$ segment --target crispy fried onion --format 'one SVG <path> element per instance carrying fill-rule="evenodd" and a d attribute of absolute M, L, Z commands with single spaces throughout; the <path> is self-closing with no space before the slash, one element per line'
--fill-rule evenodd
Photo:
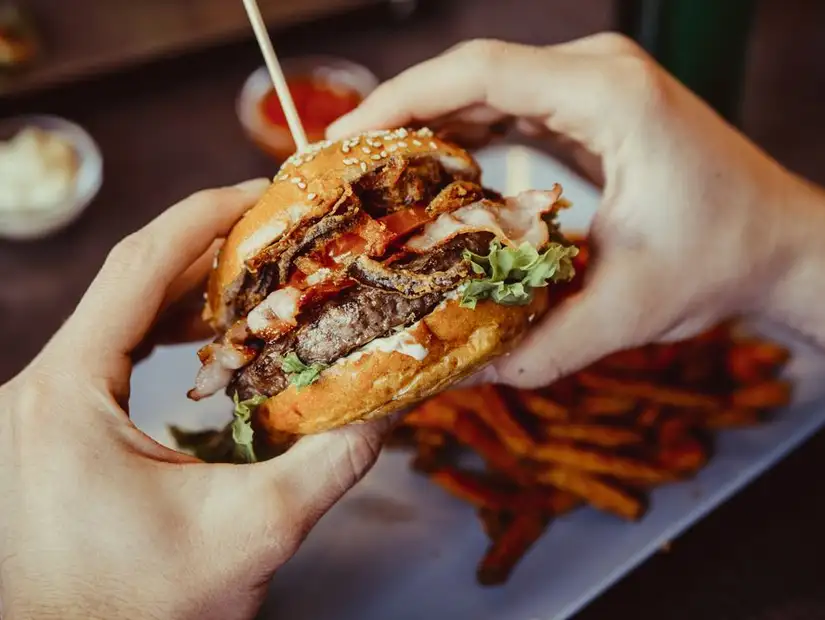
<path fill-rule="evenodd" d="M 349 266 L 348 275 L 355 280 L 364 285 L 387 291 L 396 292 L 411 298 L 421 297 L 434 292 L 445 292 L 453 289 L 470 276 L 470 265 L 464 261 L 458 262 L 445 271 L 424 274 L 401 268 L 391 268 L 364 256 L 360 256 Z"/>
<path fill-rule="evenodd" d="M 469 181 L 454 181 L 441 190 L 426 208 L 427 215 L 433 218 L 443 213 L 447 213 L 481 200 L 484 196 L 484 189 L 479 185 Z"/>

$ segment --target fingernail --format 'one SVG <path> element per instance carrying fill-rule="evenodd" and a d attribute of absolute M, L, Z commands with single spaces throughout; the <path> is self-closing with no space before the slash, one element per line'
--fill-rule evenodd
<path fill-rule="evenodd" d="M 260 196 L 268 188 L 271 183 L 271 180 L 267 178 L 258 178 L 244 181 L 235 185 L 236 188 L 256 197 Z"/>

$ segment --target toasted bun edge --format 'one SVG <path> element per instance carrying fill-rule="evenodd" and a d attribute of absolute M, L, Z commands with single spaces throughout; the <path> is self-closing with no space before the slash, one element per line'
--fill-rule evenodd
<path fill-rule="evenodd" d="M 426 316 L 409 331 L 415 342 L 427 350 L 427 355 L 421 360 L 397 351 L 371 351 L 359 356 L 344 358 L 322 373 L 316 382 L 302 389 L 292 386 L 264 402 L 256 411 L 256 426 L 273 438 L 286 433 L 301 435 L 318 433 L 350 423 L 370 420 L 389 415 L 412 405 L 453 385 L 514 348 L 538 319 L 548 310 L 549 296 L 547 289 L 538 289 L 531 303 L 524 306 L 504 306 L 491 301 L 480 302 L 475 309 L 462 308 L 457 300 L 450 300 Z"/>

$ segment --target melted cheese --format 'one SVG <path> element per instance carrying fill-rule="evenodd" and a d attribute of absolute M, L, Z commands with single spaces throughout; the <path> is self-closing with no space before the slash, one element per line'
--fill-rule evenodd
<path fill-rule="evenodd" d="M 272 293 L 248 314 L 247 323 L 251 332 L 256 335 L 264 334 L 273 323 L 284 322 L 295 324 L 297 320 L 298 303 L 301 296 L 301 291 L 293 287 L 285 287 Z"/>
<path fill-rule="evenodd" d="M 550 211 L 561 195 L 558 186 L 550 191 L 525 191 L 515 197 L 505 199 L 505 205 L 500 205 L 484 200 L 466 206 L 449 213 L 444 213 L 423 228 L 422 233 L 410 239 L 406 246 L 417 251 L 428 251 L 458 234 L 483 231 L 492 233 L 503 243 L 514 247 L 526 242 L 538 248 L 549 240 L 549 231 L 541 216 Z"/>

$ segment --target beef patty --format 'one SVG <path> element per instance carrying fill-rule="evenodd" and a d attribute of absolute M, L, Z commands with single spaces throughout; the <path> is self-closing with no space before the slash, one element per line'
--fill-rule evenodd
<path fill-rule="evenodd" d="M 297 329 L 279 339 L 265 345 L 255 361 L 237 372 L 227 389 L 228 394 L 237 393 L 242 400 L 260 394 L 273 396 L 289 386 L 288 379 L 281 369 L 280 358 L 293 351 L 305 363 L 331 364 L 373 340 L 391 334 L 394 329 L 411 325 L 429 313 L 442 301 L 444 293 L 436 292 L 413 298 L 360 284 L 344 291 L 338 296 L 315 307 Z M 458 263 L 465 248 L 475 253 L 487 253 L 492 235 L 486 233 L 473 233 L 457 237 L 440 249 L 430 254 L 418 257 L 404 263 L 404 269 L 426 274 L 447 270 Z"/>

